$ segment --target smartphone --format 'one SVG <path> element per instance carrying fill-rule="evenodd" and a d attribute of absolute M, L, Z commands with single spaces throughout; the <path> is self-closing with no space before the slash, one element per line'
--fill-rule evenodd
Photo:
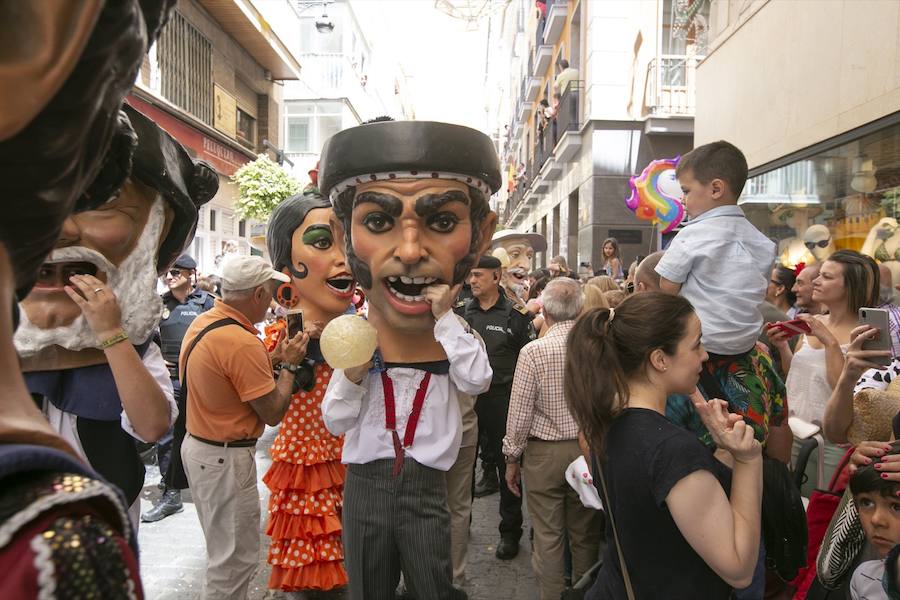
<path fill-rule="evenodd" d="M 303 315 L 301 309 L 289 309 L 286 314 L 286 318 L 289 338 L 293 338 L 298 333 L 303 331 Z"/>
<path fill-rule="evenodd" d="M 863 343 L 862 349 L 867 350 L 886 351 L 891 352 L 890 322 L 887 310 L 875 308 L 859 308 L 859 325 L 869 325 L 879 330 L 877 336 Z M 891 355 L 874 357 L 867 359 L 867 360 L 885 367 L 889 366 L 891 362 Z"/>
<path fill-rule="evenodd" d="M 811 330 L 810 326 L 805 321 L 798 319 L 787 321 L 782 321 L 769 324 L 768 329 L 776 329 L 788 333 L 790 337 L 802 334 L 810 334 Z"/>

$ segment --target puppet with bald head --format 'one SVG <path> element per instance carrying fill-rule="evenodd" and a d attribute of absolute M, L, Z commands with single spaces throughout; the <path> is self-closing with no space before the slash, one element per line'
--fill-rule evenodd
<path fill-rule="evenodd" d="M 475 130 L 447 123 L 381 120 L 342 131 L 325 142 L 320 162 L 319 187 L 333 203 L 351 271 L 369 300 L 368 318 L 377 330 L 378 350 L 373 366 L 334 371 L 322 407 L 325 424 L 333 434 L 345 434 L 343 461 L 348 465 L 343 514 L 345 556 L 352 599 L 393 597 L 402 564 L 406 583 L 415 597 L 439 599 L 465 598 L 452 584 L 449 526 L 445 473 L 457 459 L 462 432 L 458 392 L 475 396 L 488 389 L 492 374 L 483 345 L 450 310 L 468 271 L 488 248 L 497 217 L 489 208 L 488 197 L 500 187 L 499 161 L 490 138 Z"/>

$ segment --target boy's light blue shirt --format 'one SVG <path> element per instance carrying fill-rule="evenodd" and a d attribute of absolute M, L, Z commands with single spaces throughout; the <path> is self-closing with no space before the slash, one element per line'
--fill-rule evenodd
<path fill-rule="evenodd" d="M 670 244 L 656 268 L 656 272 L 667 280 L 681 284 L 681 295 L 692 303 L 701 321 L 703 330 L 702 341 L 708 352 L 724 355 L 742 354 L 753 348 L 764 321 L 758 307 L 764 300 L 775 257 L 775 243 L 766 237 L 747 220 L 742 209 L 735 205 L 725 205 L 708 210 L 687 223 Z"/>

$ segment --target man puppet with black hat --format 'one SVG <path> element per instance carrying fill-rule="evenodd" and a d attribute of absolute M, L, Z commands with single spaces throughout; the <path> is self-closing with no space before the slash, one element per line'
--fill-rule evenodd
<path fill-rule="evenodd" d="M 501 261 L 493 256 L 483 256 L 468 277 L 473 297 L 457 305 L 456 310 L 484 340 L 493 372 L 490 389 L 477 397 L 475 406 L 481 441 L 481 456 L 485 477 L 498 481 L 500 493 L 500 540 L 495 555 L 504 560 L 513 559 L 518 553 L 523 521 L 520 497 L 511 492 L 505 482 L 505 463 L 502 456 L 502 441 L 505 434 L 508 409 L 514 372 L 520 350 L 536 337 L 531 321 L 532 317 L 525 307 L 514 303 L 500 287 Z"/>
<path fill-rule="evenodd" d="M 393 600 L 401 569 L 412 596 L 432 600 L 464 599 L 467 594 L 453 586 L 450 553 L 450 525 L 445 474 L 457 459 L 462 433 L 458 392 L 475 396 L 488 389 L 492 373 L 484 346 L 451 311 L 455 296 L 477 258 L 487 249 L 496 219 L 488 204 L 488 196 L 501 185 L 498 158 L 489 137 L 469 128 L 442 123 L 380 121 L 342 131 L 325 142 L 320 161 L 320 190 L 331 198 L 342 233 L 351 270 L 369 300 L 368 318 L 377 330 L 378 350 L 372 370 L 365 367 L 334 371 L 322 407 L 324 422 L 332 433 L 345 435 L 342 460 L 348 465 L 343 510 L 345 564 L 352 600 Z"/>
<path fill-rule="evenodd" d="M 185 434 L 184 419 L 180 418 L 185 411 L 183 399 L 180 393 L 178 366 L 182 342 L 188 328 L 196 317 L 214 307 L 215 297 L 196 287 L 196 261 L 189 254 L 181 254 L 164 276 L 164 280 L 169 290 L 162 295 L 163 310 L 159 326 L 159 342 L 172 384 L 179 411 L 179 417 L 174 425 L 157 444 L 158 463 L 162 478 L 163 495 L 151 509 L 141 515 L 142 522 L 155 522 L 182 510 L 181 487 L 171 483 L 185 477 L 181 460 L 172 461 L 173 446 L 178 446 L 179 450 Z M 170 469 L 178 469 L 181 473 L 177 479 Z"/>
<path fill-rule="evenodd" d="M 205 163 L 195 163 L 172 137 L 135 109 L 125 105 L 120 113 L 117 134 L 98 179 L 118 179 L 123 171 L 128 176 L 120 191 L 95 208 L 75 213 L 66 218 L 54 249 L 41 267 L 36 286 L 20 303 L 22 323 L 14 338 L 29 388 L 54 428 L 102 475 L 122 489 L 131 506 L 131 514 L 136 523 L 145 471 L 135 449 L 134 438 L 149 442 L 159 440 L 172 425 L 177 414 L 169 374 L 159 348 L 150 340 L 163 308 L 155 289 L 157 276 L 173 262 L 193 235 L 198 218 L 198 207 L 213 197 L 218 187 L 218 176 Z"/>

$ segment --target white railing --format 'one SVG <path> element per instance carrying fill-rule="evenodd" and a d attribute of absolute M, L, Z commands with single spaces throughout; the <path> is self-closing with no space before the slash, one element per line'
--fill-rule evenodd
<path fill-rule="evenodd" d="M 648 67 L 648 90 L 646 103 L 649 114 L 666 115 L 681 115 L 690 116 L 694 115 L 696 107 L 696 69 L 699 62 L 704 57 L 698 56 L 676 55 L 662 55 L 657 59 L 652 59 Z"/>
<path fill-rule="evenodd" d="M 817 176 L 813 161 L 805 160 L 776 169 L 749 179 L 746 184 L 738 204 L 757 203 L 815 204 L 819 203 L 819 197 L 817 193 Z"/>

